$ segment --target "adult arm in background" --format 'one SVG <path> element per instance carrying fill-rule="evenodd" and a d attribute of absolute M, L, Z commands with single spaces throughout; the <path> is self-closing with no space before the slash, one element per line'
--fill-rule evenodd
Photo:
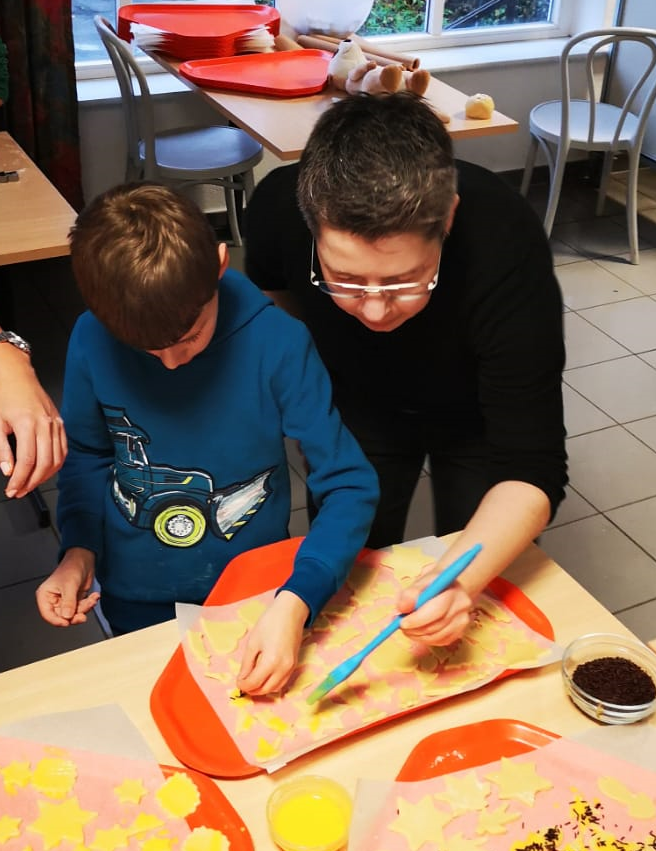
<path fill-rule="evenodd" d="M 562 371 L 564 364 L 561 293 L 554 275 L 550 249 L 540 224 L 529 211 L 524 228 L 519 230 L 522 246 L 508 233 L 501 244 L 507 246 L 505 255 L 515 259 L 474 312 L 471 333 L 479 365 L 478 394 L 491 453 L 489 472 L 493 483 L 464 529 L 442 558 L 399 596 L 398 607 L 402 613 L 412 612 L 419 592 L 452 561 L 476 543 L 483 543 L 483 550 L 452 587 L 404 619 L 403 631 L 410 637 L 433 645 L 445 645 L 460 637 L 469 624 L 469 614 L 478 594 L 536 539 L 554 515 L 564 495 L 567 473 L 562 398 Z"/>
<path fill-rule="evenodd" d="M 62 420 L 54 404 L 39 382 L 31 363 L 29 355 L 10 343 L 0 343 L 0 469 L 9 479 L 5 490 L 7 497 L 22 497 L 52 475 L 61 467 L 67 452 L 67 441 Z M 13 453 L 8 438 L 12 433 L 16 438 L 16 458 Z"/>
<path fill-rule="evenodd" d="M 87 353 L 96 349 L 97 328 L 89 314 L 82 314 L 70 337 L 66 366 L 62 410 L 69 437 L 69 452 L 58 479 L 59 494 L 57 512 L 57 520 L 61 535 L 60 561 L 56 569 L 37 589 L 36 598 L 41 617 L 57 627 L 85 622 L 87 614 L 100 598 L 97 592 L 88 593 L 94 579 L 96 560 L 103 547 L 105 491 L 114 457 L 113 446 L 92 382 Z"/>

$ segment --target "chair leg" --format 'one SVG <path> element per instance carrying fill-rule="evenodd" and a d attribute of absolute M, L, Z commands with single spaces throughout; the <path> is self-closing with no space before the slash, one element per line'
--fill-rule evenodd
<path fill-rule="evenodd" d="M 544 220 L 544 227 L 547 237 L 551 235 L 556 212 L 558 206 L 568 151 L 564 148 L 559 147 L 554 167 L 552 173 L 549 198 Z"/>
<path fill-rule="evenodd" d="M 523 176 L 520 188 L 520 194 L 525 197 L 527 195 L 531 180 L 536 158 L 538 143 L 536 138 L 531 134 Z"/>
<path fill-rule="evenodd" d="M 603 213 L 604 204 L 608 189 L 614 156 L 612 151 L 606 151 L 604 155 L 603 165 L 600 180 L 598 191 L 597 202 L 594 215 L 599 216 Z"/>
<path fill-rule="evenodd" d="M 241 247 L 243 243 L 242 240 L 236 211 L 235 192 L 232 188 L 225 188 L 225 194 L 227 214 L 234 245 L 237 247 Z"/>
<path fill-rule="evenodd" d="M 639 265 L 638 227 L 637 216 L 637 202 L 638 176 L 640 159 L 640 155 L 639 151 L 631 150 L 629 160 L 629 169 L 627 177 L 626 200 L 627 225 L 630 253 L 630 263 L 634 265 Z"/>

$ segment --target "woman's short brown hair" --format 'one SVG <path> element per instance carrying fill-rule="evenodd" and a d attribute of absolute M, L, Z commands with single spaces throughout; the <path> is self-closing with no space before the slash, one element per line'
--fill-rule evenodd
<path fill-rule="evenodd" d="M 216 237 L 205 216 L 194 202 L 170 188 L 152 183 L 132 183 L 114 187 L 95 198 L 79 215 L 69 234 L 73 270 L 78 287 L 86 304 L 100 322 L 117 338 L 128 345 L 143 350 L 159 350 L 176 343 L 195 323 L 203 307 L 213 296 L 217 288 L 219 265 Z"/>

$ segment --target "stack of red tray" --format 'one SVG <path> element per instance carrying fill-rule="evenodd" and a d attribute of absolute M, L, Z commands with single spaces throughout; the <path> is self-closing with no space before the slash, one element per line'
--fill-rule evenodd
<path fill-rule="evenodd" d="M 249 4 L 238 5 L 157 3 L 124 5 L 118 10 L 118 35 L 127 42 L 134 39 L 138 45 L 160 51 L 180 59 L 221 58 L 247 52 L 259 52 L 273 47 L 273 37 L 280 32 L 280 13 L 272 7 Z"/>

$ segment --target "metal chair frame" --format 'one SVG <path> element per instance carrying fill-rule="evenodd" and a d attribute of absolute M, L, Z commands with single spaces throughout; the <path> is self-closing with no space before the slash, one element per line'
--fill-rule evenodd
<path fill-rule="evenodd" d="M 547 235 L 551 233 L 559 200 L 568 153 L 572 149 L 604 152 L 595 216 L 602 213 L 609 183 L 614 155 L 622 151 L 627 152 L 629 165 L 626 192 L 626 210 L 631 264 L 639 263 L 637 215 L 637 186 L 640 155 L 649 116 L 656 94 L 656 30 L 630 27 L 612 27 L 579 33 L 566 43 L 560 58 L 561 98 L 536 105 L 530 112 L 530 142 L 520 192 L 527 195 L 539 145 L 545 154 L 550 176 L 550 190 L 544 224 Z M 622 42 L 640 44 L 648 48 L 643 53 L 644 64 L 636 70 L 636 78 L 622 106 L 602 102 L 596 91 L 594 67 L 599 54 L 618 49 Z M 585 56 L 585 99 L 571 98 L 571 66 L 576 46 L 587 40 L 593 41 Z"/>

